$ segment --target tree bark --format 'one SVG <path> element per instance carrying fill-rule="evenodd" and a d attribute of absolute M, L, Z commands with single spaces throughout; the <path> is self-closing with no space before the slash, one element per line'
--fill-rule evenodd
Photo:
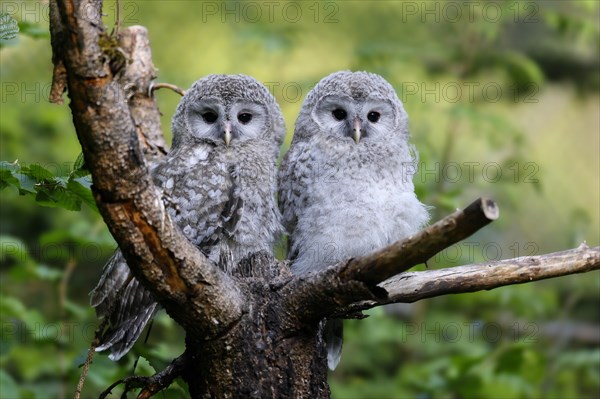
<path fill-rule="evenodd" d="M 221 337 L 212 341 L 198 340 L 188 334 L 186 341 L 187 352 L 194 354 L 183 376 L 188 384 L 191 396 L 197 398 L 329 398 L 327 379 L 326 353 L 321 331 L 321 324 L 305 325 L 301 328 L 290 328 L 289 313 L 284 307 L 284 289 L 291 276 L 274 276 L 241 277 L 238 281 L 250 306 L 238 324 Z M 261 274 L 261 270 L 269 269 L 277 262 L 269 255 L 259 255 L 252 259 L 253 274 Z M 280 270 L 287 271 L 286 264 L 279 264 Z"/>
<path fill-rule="evenodd" d="M 387 292 L 387 296 L 381 299 L 353 303 L 339 314 L 345 314 L 367 309 L 391 303 L 410 303 L 425 299 L 443 295 L 474 292 L 484 290 L 489 290 L 508 285 L 520 284 L 573 274 L 589 272 L 600 268 L 600 247 L 590 248 L 584 243 L 577 248 L 555 253 L 511 259 L 427 271 L 401 273 L 383 282 L 379 286 Z"/>
<path fill-rule="evenodd" d="M 74 125 L 93 181 L 92 187 L 99 210 L 129 264 L 135 277 L 158 298 L 169 314 L 188 331 L 209 338 L 218 336 L 241 317 L 243 304 L 241 293 L 231 277 L 209 263 L 199 250 L 190 243 L 174 224 L 168 214 L 158 191 L 150 178 L 133 116 L 142 114 L 136 107 L 135 97 L 149 95 L 142 85 L 123 85 L 122 69 L 135 80 L 138 74 L 134 68 L 143 64 L 121 60 L 122 54 L 118 49 L 118 40 L 107 35 L 101 21 L 101 1 L 85 1 L 61 0 L 52 5 L 58 10 L 51 22 L 52 31 L 67 32 L 60 41 L 53 41 L 53 51 L 56 67 L 60 67 L 59 58 L 66 69 L 67 85 Z M 159 135 L 161 130 L 154 130 L 152 135 Z M 143 37 L 138 37 L 138 43 L 144 43 Z M 160 129 L 156 123 L 151 129 Z M 138 126 L 145 124 L 139 120 Z"/>
<path fill-rule="evenodd" d="M 407 239 L 360 258 L 351 259 L 318 273 L 299 278 L 292 276 L 286 262 L 278 262 L 269 254 L 256 254 L 242 264 L 239 273 L 230 277 L 209 261 L 183 235 L 170 219 L 160 196 L 149 175 L 145 160 L 159 158 L 168 151 L 159 125 L 159 113 L 151 93 L 151 82 L 155 75 L 146 29 L 133 26 L 114 35 L 107 34 L 101 22 L 101 0 L 50 0 L 50 21 L 54 68 L 51 101 L 61 104 L 63 91 L 67 88 L 75 127 L 87 165 L 92 174 L 95 198 L 102 215 L 136 277 L 186 332 L 186 352 L 164 371 L 147 379 L 130 380 L 130 387 L 144 387 L 141 396 L 148 397 L 167 385 L 179 374 L 185 379 L 193 398 L 228 397 L 296 397 L 327 398 L 329 394 L 324 343 L 322 337 L 323 319 L 329 317 L 352 317 L 353 312 L 392 302 L 410 302 L 438 295 L 487 289 L 600 268 L 600 249 L 583 247 L 562 253 L 447 269 L 412 273 L 402 273 L 478 230 L 499 216 L 494 201 L 481 199 Z"/>

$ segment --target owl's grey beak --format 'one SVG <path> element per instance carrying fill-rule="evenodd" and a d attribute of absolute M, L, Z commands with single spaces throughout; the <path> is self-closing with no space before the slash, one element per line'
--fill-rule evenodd
<path fill-rule="evenodd" d="M 358 144 L 361 138 L 362 124 L 360 118 L 356 117 L 353 121 L 353 138 L 356 144 Z"/>
<path fill-rule="evenodd" d="M 232 138 L 231 129 L 231 122 L 229 121 L 225 121 L 224 141 L 226 146 L 229 146 L 230 143 Z"/>

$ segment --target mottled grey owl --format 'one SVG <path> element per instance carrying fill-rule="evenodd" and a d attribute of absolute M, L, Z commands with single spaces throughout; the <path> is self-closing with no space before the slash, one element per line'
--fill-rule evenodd
<path fill-rule="evenodd" d="M 323 269 L 347 258 L 364 255 L 417 232 L 428 220 L 428 210 L 416 197 L 412 180 L 416 165 L 414 150 L 408 143 L 407 115 L 392 86 L 380 76 L 373 73 L 341 71 L 330 75 L 321 80 L 307 96 L 297 120 L 291 146 L 282 163 L 279 174 L 279 204 L 289 236 L 288 245 L 288 257 L 292 262 L 292 272 L 302 274 Z M 326 326 L 325 336 L 328 352 L 328 366 L 334 370 L 341 356 L 342 338 L 342 320 L 330 320 Z"/>
<path fill-rule="evenodd" d="M 261 251 L 272 251 L 272 246 L 282 232 L 281 219 L 275 200 L 275 174 L 276 162 L 285 131 L 284 121 L 279 107 L 274 98 L 263 85 L 251 77 L 240 75 L 211 75 L 196 82 L 181 100 L 172 121 L 173 143 L 169 155 L 150 168 L 156 186 L 161 189 L 170 216 L 187 238 L 200 248 L 208 258 L 228 273 L 233 273 L 240 260 L 253 253 Z M 158 307 L 152 296 L 132 275 L 121 253 L 118 249 L 105 266 L 100 282 L 91 293 L 91 305 L 95 307 L 99 318 L 109 318 L 110 324 L 97 351 L 110 349 L 111 360 L 117 360 L 129 351 Z"/>

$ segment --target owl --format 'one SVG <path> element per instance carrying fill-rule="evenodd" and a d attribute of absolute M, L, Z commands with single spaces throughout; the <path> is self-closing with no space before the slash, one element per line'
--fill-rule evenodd
<path fill-rule="evenodd" d="M 240 261 L 251 254 L 261 251 L 271 252 L 274 243 L 282 232 L 281 217 L 275 201 L 276 162 L 285 131 L 285 126 L 281 111 L 274 98 L 263 85 L 251 77 L 240 75 L 211 75 L 194 83 L 182 99 L 172 120 L 172 149 L 166 157 L 150 168 L 155 185 L 160 189 L 169 215 L 186 237 L 193 243 L 216 265 L 229 274 L 234 273 Z M 121 252 L 117 250 L 107 263 L 99 283 L 91 293 L 91 305 L 96 308 L 98 318 L 108 318 L 108 326 L 96 351 L 110 350 L 110 359 L 117 360 L 128 352 L 159 307 L 152 295 L 132 275 Z"/>
<path fill-rule="evenodd" d="M 307 95 L 296 122 L 293 140 L 280 168 L 278 179 L 278 201 L 288 235 L 288 255 L 293 273 L 300 275 L 323 269 L 351 257 L 364 255 L 417 232 L 426 224 L 429 218 L 428 208 L 416 198 L 412 178 L 416 168 L 416 153 L 409 142 L 407 113 L 391 85 L 381 76 L 365 72 L 340 71 L 323 78 Z M 328 353 L 328 367 L 334 370 L 340 360 L 342 344 L 342 320 L 329 320 L 325 327 L 325 337 Z"/>

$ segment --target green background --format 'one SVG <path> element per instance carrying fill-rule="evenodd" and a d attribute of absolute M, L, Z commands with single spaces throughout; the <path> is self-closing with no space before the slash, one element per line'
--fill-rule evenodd
<path fill-rule="evenodd" d="M 148 28 L 159 81 L 187 88 L 197 79 L 211 73 L 245 73 L 267 84 L 283 109 L 288 129 L 283 153 L 291 140 L 295 118 L 308 91 L 324 76 L 341 69 L 365 70 L 381 74 L 395 87 L 409 115 L 412 141 L 420 152 L 420 169 L 414 180 L 421 201 L 434 207 L 433 221 L 485 194 L 499 202 L 502 218 L 474 236 L 436 256 L 427 266 L 435 268 L 552 252 L 575 247 L 584 241 L 595 247 L 600 239 L 599 5 L 596 1 L 454 2 L 390 1 L 281 1 L 263 2 L 121 1 L 122 25 L 141 24 Z M 0 41 L 0 159 L 2 163 L 0 254 L 0 398 L 71 398 L 97 322 L 88 302 L 88 292 L 93 288 L 115 244 L 85 192 L 90 182 L 76 171 L 80 151 L 68 107 L 48 104 L 52 68 L 46 2 L 3 1 L 0 10 L 18 21 L 21 32 L 13 39 Z M 342 363 L 330 377 L 333 398 L 595 398 L 600 390 L 599 272 L 476 293 L 448 296 L 370 311 L 367 320 L 347 322 Z M 182 330 L 164 314 L 157 318 L 147 343 L 137 343 L 132 353 L 116 364 L 102 354 L 95 356 L 82 397 L 95 397 L 112 382 L 131 373 L 135 360 L 141 356 L 135 372 L 150 374 L 183 351 Z M 170 141 L 169 123 L 180 96 L 166 89 L 155 93 L 163 116 L 163 130 Z M 114 26 L 116 2 L 105 3 L 105 22 L 109 30 Z M 180 381 L 164 397 L 184 397 L 185 384 Z"/>

